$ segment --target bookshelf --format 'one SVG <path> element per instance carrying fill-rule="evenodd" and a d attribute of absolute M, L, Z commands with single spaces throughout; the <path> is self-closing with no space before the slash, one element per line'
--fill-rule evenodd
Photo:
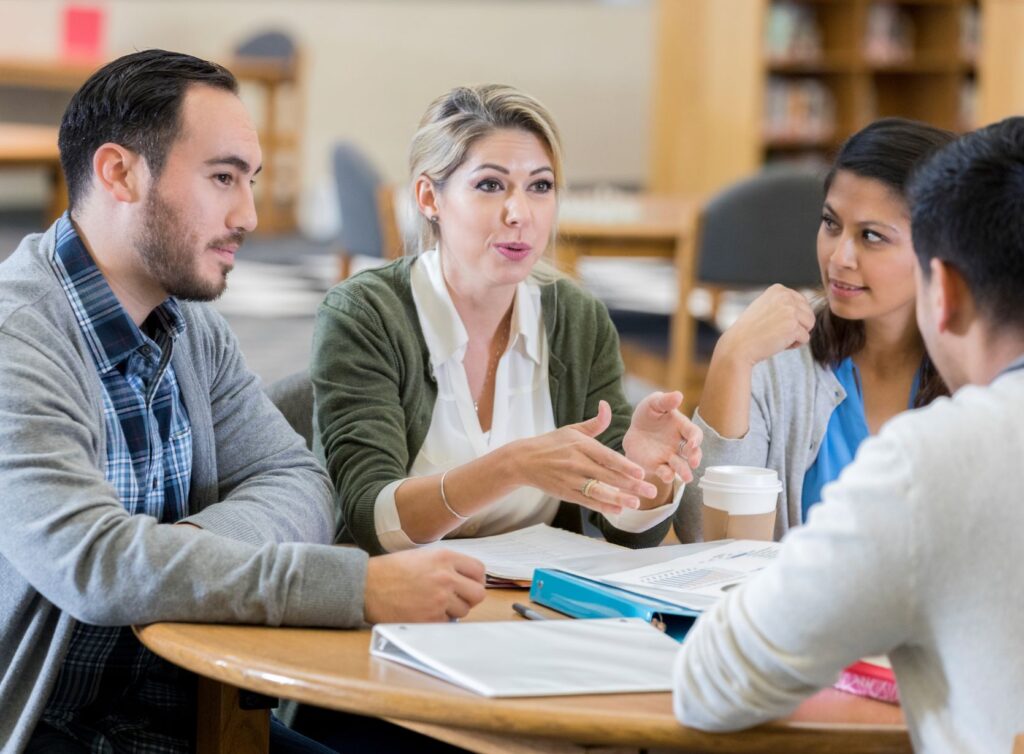
<path fill-rule="evenodd" d="M 654 105 L 650 179 L 652 192 L 704 195 L 753 172 L 766 163 L 783 160 L 824 160 L 851 134 L 876 118 L 902 116 L 923 120 L 958 132 L 1024 110 L 1024 48 L 1018 41 L 1024 29 L 1024 3 L 1020 0 L 657 0 Z"/>

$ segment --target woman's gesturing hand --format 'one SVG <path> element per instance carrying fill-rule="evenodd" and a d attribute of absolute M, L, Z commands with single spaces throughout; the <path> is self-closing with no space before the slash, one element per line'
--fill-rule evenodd
<path fill-rule="evenodd" d="M 758 363 L 782 351 L 808 343 L 815 319 L 812 307 L 803 294 L 776 283 L 762 293 L 724 333 L 716 350 L 726 349 L 732 357 L 752 367 Z"/>
<path fill-rule="evenodd" d="M 685 482 L 693 480 L 692 469 L 699 465 L 701 458 L 700 446 L 703 438 L 702 431 L 679 411 L 683 396 L 679 391 L 669 393 L 655 392 L 643 399 L 635 409 L 630 426 L 623 439 L 623 447 L 626 457 L 667 484 L 676 476 Z"/>
<path fill-rule="evenodd" d="M 651 498 L 656 494 L 656 486 L 644 480 L 644 469 L 617 452 L 604 446 L 595 438 L 609 426 L 612 416 L 609 404 L 601 400 L 597 415 L 591 419 L 564 427 L 537 437 L 514 442 L 506 446 L 511 453 L 514 473 L 519 483 L 537 488 L 560 499 L 574 502 L 607 515 L 618 514 L 623 508 L 636 509 L 640 504 L 640 497 Z"/>

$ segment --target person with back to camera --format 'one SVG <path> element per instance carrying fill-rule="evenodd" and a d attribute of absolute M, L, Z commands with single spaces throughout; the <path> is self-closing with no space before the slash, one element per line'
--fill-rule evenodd
<path fill-rule="evenodd" d="M 861 442 L 897 414 L 946 394 L 946 387 L 927 354 L 915 318 L 914 254 L 905 189 L 913 168 L 954 138 L 952 133 L 918 122 L 890 117 L 871 124 L 844 142 L 825 180 L 825 195 L 816 249 L 825 293 L 816 311 L 801 293 L 776 284 L 763 293 L 720 338 L 712 357 L 695 422 L 704 432 L 703 461 L 697 476 L 708 466 L 733 465 L 773 468 L 783 482 L 775 524 L 775 540 L 805 520 L 809 509 L 821 499 L 821 490 L 851 462 Z M 681 542 L 701 539 L 701 493 L 695 483 L 686 488 L 674 525 Z"/>
<path fill-rule="evenodd" d="M 604 306 L 573 283 L 554 274 L 541 259 L 552 243 L 563 175 L 559 137 L 550 115 L 536 100 L 508 86 L 458 87 L 431 103 L 410 146 L 411 181 L 420 223 L 419 254 L 355 276 L 330 290 L 318 313 L 311 373 L 316 397 L 319 444 L 342 511 L 343 532 L 371 553 L 401 550 L 448 537 L 484 536 L 544 523 L 580 532 L 582 505 L 609 541 L 636 547 L 659 544 L 678 504 L 672 479 L 688 480 L 700 457 L 701 432 L 679 412 L 681 393 L 652 393 L 632 411 L 624 396 L 618 338 Z"/>
<path fill-rule="evenodd" d="M 920 754 L 990 754 L 1018 750 L 1024 726 L 1024 661 L 1020 628 L 1024 623 L 1024 569 L 1019 554 L 1024 521 L 1024 306 L 1024 118 L 1013 117 L 958 138 L 916 168 L 908 193 L 914 245 L 917 319 L 930 356 L 953 394 L 894 418 L 864 444 L 803 525 L 789 533 L 777 559 L 717 603 L 696 622 L 679 651 L 675 667 L 674 713 L 683 724 L 705 730 L 736 730 L 789 714 L 803 699 L 835 681 L 842 668 L 861 657 L 887 654 L 892 664 L 913 749 Z"/>

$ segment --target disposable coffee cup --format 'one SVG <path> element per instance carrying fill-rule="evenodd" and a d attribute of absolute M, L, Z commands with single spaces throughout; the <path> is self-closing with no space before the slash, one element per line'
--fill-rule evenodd
<path fill-rule="evenodd" d="M 702 494 L 703 539 L 707 541 L 723 539 L 773 540 L 778 495 L 782 489 L 782 484 L 774 470 L 756 467 L 734 466 L 717 466 L 707 468 L 699 484 Z"/>

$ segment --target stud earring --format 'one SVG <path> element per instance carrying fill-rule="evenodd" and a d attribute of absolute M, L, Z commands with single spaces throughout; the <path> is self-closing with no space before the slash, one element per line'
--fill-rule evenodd
<path fill-rule="evenodd" d="M 433 224 L 437 224 L 439 220 L 439 216 L 437 215 L 432 215 L 429 219 L 429 221 Z"/>

